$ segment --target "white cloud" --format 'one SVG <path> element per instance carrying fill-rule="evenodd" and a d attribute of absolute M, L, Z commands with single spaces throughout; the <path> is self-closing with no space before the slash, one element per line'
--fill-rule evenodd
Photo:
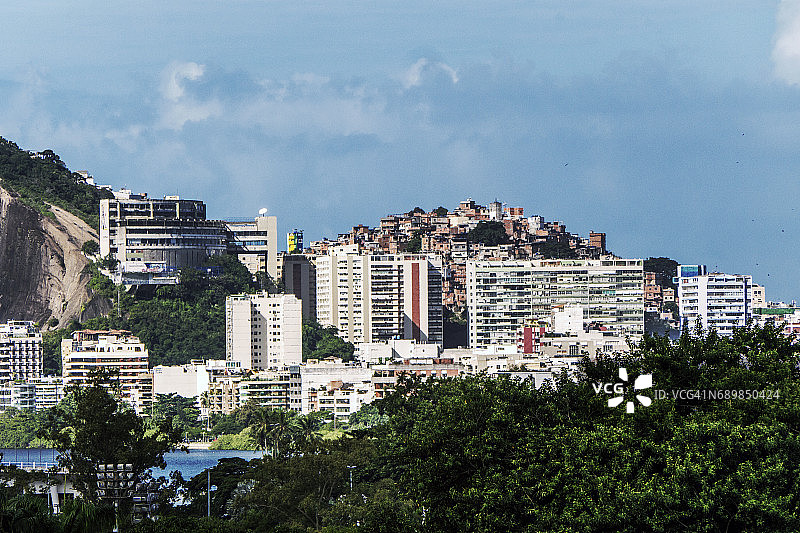
<path fill-rule="evenodd" d="M 775 72 L 777 77 L 789 84 L 794 85 L 800 84 L 800 0 L 782 0 L 778 9 L 777 20 L 777 31 L 775 37 L 775 43 L 772 55 L 775 66 Z"/>
<path fill-rule="evenodd" d="M 205 71 L 205 66 L 192 62 L 172 62 L 162 73 L 162 79 L 160 91 L 164 99 L 160 115 L 159 127 L 168 129 L 179 130 L 188 122 L 197 122 L 206 120 L 222 113 L 222 105 L 218 100 L 200 101 L 186 94 L 185 81 L 195 81 L 200 79 Z"/>
<path fill-rule="evenodd" d="M 448 75 L 453 83 L 458 83 L 459 80 L 457 72 L 447 64 L 439 62 L 431 62 L 426 58 L 421 58 L 416 62 L 405 72 L 401 78 L 404 89 L 407 89 L 421 85 L 425 73 L 438 70 Z"/>
<path fill-rule="evenodd" d="M 194 81 L 199 79 L 205 73 L 205 66 L 192 62 L 173 62 L 162 73 L 161 93 L 167 100 L 177 101 L 183 96 L 185 91 L 183 84 L 184 80 Z"/>

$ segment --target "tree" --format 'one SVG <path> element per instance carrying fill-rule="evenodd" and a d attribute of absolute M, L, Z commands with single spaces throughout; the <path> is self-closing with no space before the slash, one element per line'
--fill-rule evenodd
<path fill-rule="evenodd" d="M 434 212 L 437 216 L 442 217 L 447 216 L 449 212 L 448 211 L 447 209 L 441 206 L 438 206 L 434 211 Z"/>
<path fill-rule="evenodd" d="M 316 322 L 311 321 L 303 324 L 302 328 L 303 334 L 303 347 L 302 356 L 304 361 L 310 358 L 315 359 L 323 359 L 329 357 L 340 358 L 345 362 L 354 360 L 355 345 L 343 340 L 337 334 L 337 329 L 333 326 L 325 328 Z"/>
<path fill-rule="evenodd" d="M 494 221 L 480 221 L 476 227 L 469 231 L 467 237 L 470 242 L 480 243 L 486 246 L 495 246 L 503 244 L 507 244 L 511 242 L 509 237 L 502 222 Z"/>
<path fill-rule="evenodd" d="M 179 430 L 183 436 L 189 433 L 198 434 L 200 431 L 199 411 L 194 398 L 186 398 L 174 393 L 168 394 L 157 394 L 152 406 L 150 416 L 147 420 L 147 426 L 156 429 L 166 421 L 170 423 L 173 428 Z"/>
<path fill-rule="evenodd" d="M 88 256 L 93 256 L 100 252 L 100 247 L 96 240 L 89 240 L 84 242 L 81 248 L 81 250 L 84 254 Z"/>
<path fill-rule="evenodd" d="M 667 288 L 678 289 L 673 282 L 673 277 L 677 276 L 677 272 L 678 262 L 672 259 L 665 257 L 650 257 L 644 261 L 644 270 L 647 272 L 656 272 L 656 283 L 663 288 Z"/>
<path fill-rule="evenodd" d="M 646 336 L 632 353 L 584 360 L 576 380 L 560 376 L 554 384 L 535 389 L 527 382 L 481 376 L 452 380 L 404 379 L 395 393 L 376 403 L 390 421 L 372 430 L 379 447 L 377 456 L 386 460 L 382 468 L 398 483 L 399 495 L 424 509 L 426 531 L 627 531 L 678 530 L 707 531 L 796 530 L 800 527 L 800 465 L 795 458 L 800 457 L 800 369 L 797 364 L 800 347 L 772 327 L 737 330 L 732 338 L 722 338 L 714 332 L 682 336 L 676 344 L 666 338 Z M 608 397 L 594 386 L 618 381 L 621 366 L 632 376 L 651 374 L 656 389 L 666 391 L 647 406 L 639 405 L 633 414 L 607 406 Z M 690 395 L 672 395 L 673 391 L 728 391 L 728 398 L 710 400 Z M 773 397 L 747 398 L 739 391 L 773 391 Z M 625 390 L 624 396 L 638 403 L 632 390 Z"/>
<path fill-rule="evenodd" d="M 76 488 L 89 500 L 97 499 L 97 487 L 96 472 L 98 464 L 123 463 L 132 464 L 135 475 L 139 476 L 147 469 L 156 466 L 165 468 L 164 454 L 174 449 L 182 436 L 179 428 L 172 427 L 171 421 L 164 421 L 154 430 L 146 431 L 144 422 L 128 405 L 117 402 L 108 391 L 108 380 L 97 376 L 89 385 L 72 387 L 69 392 L 71 399 L 48 411 L 47 423 L 39 435 L 51 441 L 60 454 L 59 465 L 68 468 L 72 474 Z"/>

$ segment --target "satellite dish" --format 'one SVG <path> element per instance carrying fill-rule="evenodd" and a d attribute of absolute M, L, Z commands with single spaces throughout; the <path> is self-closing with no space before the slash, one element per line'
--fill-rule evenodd
<path fill-rule="evenodd" d="M 259 215 L 265 215 L 268 211 L 268 209 L 266 208 L 262 208 L 258 211 Z"/>

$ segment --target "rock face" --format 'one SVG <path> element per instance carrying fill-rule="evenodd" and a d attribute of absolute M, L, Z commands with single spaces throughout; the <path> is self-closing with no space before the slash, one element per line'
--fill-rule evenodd
<path fill-rule="evenodd" d="M 91 239 L 98 240 L 97 233 L 81 219 L 55 206 L 51 207 L 56 219 L 43 216 L 17 199 L 4 189 L 0 188 L 0 323 L 10 320 L 33 320 L 44 324 L 51 318 L 56 318 L 62 326 L 74 317 L 81 320 L 91 316 L 81 316 L 86 308 L 93 309 L 93 315 L 108 311 L 109 306 L 106 301 L 92 301 L 92 295 L 88 285 L 90 277 L 84 270 L 89 261 L 81 251 L 82 244 Z"/>

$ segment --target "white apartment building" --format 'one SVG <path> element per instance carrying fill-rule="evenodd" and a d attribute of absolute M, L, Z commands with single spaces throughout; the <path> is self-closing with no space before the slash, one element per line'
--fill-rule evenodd
<path fill-rule="evenodd" d="M 243 370 L 281 370 L 285 367 L 300 364 L 302 360 L 302 317 L 301 302 L 293 295 L 278 295 L 270 296 L 265 292 L 254 294 L 231 295 L 226 300 L 226 360 L 239 362 Z"/>
<path fill-rule="evenodd" d="M 74 332 L 71 338 L 64 339 L 61 344 L 62 366 L 62 376 L 66 387 L 73 385 L 83 386 L 88 384 L 91 373 L 99 371 L 110 371 L 117 376 L 118 392 L 121 399 L 131 404 L 139 414 L 144 414 L 152 401 L 152 376 L 148 368 L 148 351 L 138 337 L 132 335 L 129 331 L 117 330 L 100 331 L 96 330 L 81 330 Z"/>
<path fill-rule="evenodd" d="M 228 252 L 237 256 L 240 261 L 254 274 L 260 271 L 265 271 L 277 283 L 278 277 L 277 251 L 278 247 L 277 224 L 277 216 L 266 216 L 265 209 L 255 219 L 247 220 L 229 220 L 224 222 L 229 233 Z"/>
<path fill-rule="evenodd" d="M 751 275 L 733 275 L 721 273 L 707 273 L 705 265 L 679 265 L 677 278 L 678 292 L 678 300 L 681 330 L 693 331 L 699 325 L 705 330 L 714 328 L 720 336 L 731 336 L 736 328 L 746 326 L 753 313 L 753 284 Z"/>
<path fill-rule="evenodd" d="M 222 222 L 206 219 L 206 205 L 200 200 L 182 200 L 176 196 L 168 196 L 163 199 L 149 199 L 146 194 L 133 194 L 129 191 L 115 192 L 115 199 L 104 199 L 100 201 L 100 257 L 110 256 L 119 261 L 117 281 L 129 284 L 164 284 L 177 282 L 177 269 L 185 267 L 199 267 L 209 255 L 224 254 L 227 244 L 226 228 Z"/>
<path fill-rule="evenodd" d="M 411 339 L 424 343 L 442 344 L 443 321 L 442 314 L 442 263 L 440 257 L 415 254 L 391 255 L 360 255 L 344 247 L 331 249 L 330 254 L 316 259 L 316 302 L 317 320 L 321 325 L 337 327 L 340 337 L 352 343 L 377 342 L 395 339 Z"/>
<path fill-rule="evenodd" d="M 630 336 L 636 340 L 644 334 L 644 276 L 642 260 L 607 258 L 596 260 L 475 261 L 467 261 L 468 340 L 471 348 L 480 348 L 495 345 L 516 345 L 519 328 L 549 317 L 558 306 L 580 306 L 583 310 L 583 324 L 595 323 L 618 336 Z"/>
<path fill-rule="evenodd" d="M 42 377 L 43 367 L 43 362 L 41 342 L 42 338 L 41 332 L 35 326 L 33 322 L 25 321 L 10 321 L 5 324 L 0 325 L 0 383 L 9 381 L 34 379 Z"/>

